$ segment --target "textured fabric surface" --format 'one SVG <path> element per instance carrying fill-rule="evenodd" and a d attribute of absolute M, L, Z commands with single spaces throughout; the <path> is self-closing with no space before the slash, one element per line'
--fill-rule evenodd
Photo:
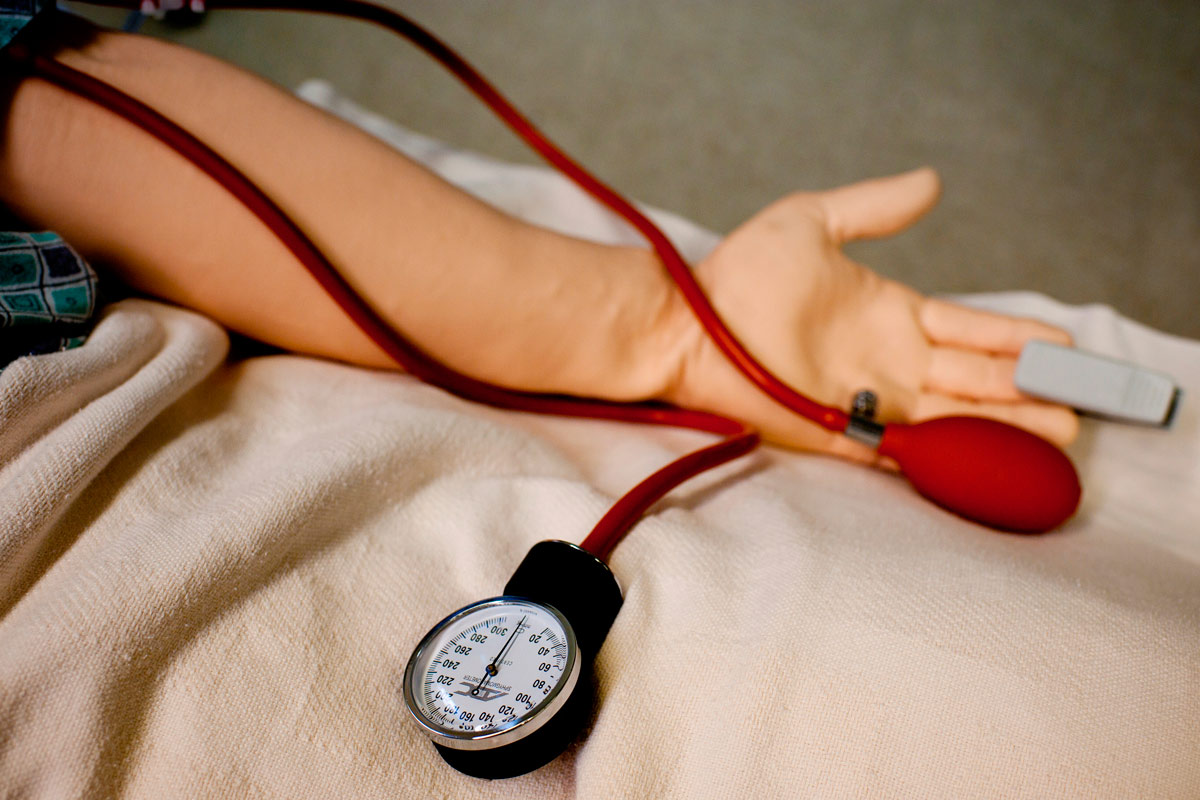
<path fill-rule="evenodd" d="M 217 327 L 193 314 L 138 300 L 116 304 L 81 349 L 13 362 L 0 383 L 0 797 L 587 797 L 1196 797 L 1200 790 L 1200 498 L 1200 344 L 1146 330 L 1102 307 L 1070 308 L 1033 294 L 970 299 L 1066 325 L 1083 346 L 1173 373 L 1189 394 L 1172 431 L 1087 423 L 1073 453 L 1087 490 L 1081 514 L 1059 532 L 1035 538 L 992 533 L 933 508 L 894 477 L 829 459 L 768 450 L 688 484 L 661 504 L 615 552 L 612 562 L 627 599 L 597 663 L 598 702 L 588 735 L 546 769 L 492 784 L 452 773 L 405 716 L 398 683 L 410 649 L 432 624 L 459 605 L 497 592 L 531 544 L 547 537 L 579 541 L 622 489 L 706 437 L 699 434 L 493 411 L 455 399 L 408 377 L 285 355 L 223 362 L 226 340 Z M 603 238 L 612 228 L 552 176 L 495 165 L 380 126 L 457 181 L 506 206 Z M 369 125 L 381 126 L 317 85 L 304 92 Z M 709 234 L 672 223 L 692 254 L 711 244 Z"/>

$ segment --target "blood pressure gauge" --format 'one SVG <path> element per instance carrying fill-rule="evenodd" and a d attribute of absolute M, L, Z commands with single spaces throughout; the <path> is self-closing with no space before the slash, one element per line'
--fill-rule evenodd
<path fill-rule="evenodd" d="M 562 752 L 585 726 L 591 706 L 591 664 L 622 604 L 620 589 L 608 567 L 595 556 L 568 542 L 547 541 L 536 544 L 505 587 L 505 595 L 466 605 L 439 622 L 417 645 L 404 672 L 404 699 L 413 718 L 446 762 L 464 773 L 483 778 L 511 777 L 536 769 Z"/>
<path fill-rule="evenodd" d="M 439 623 L 421 642 L 408 665 L 404 680 L 405 701 L 417 722 L 454 766 L 487 760 L 496 768 L 529 760 L 512 751 L 485 760 L 471 754 L 498 751 L 525 741 L 520 750 L 543 749 L 539 744 L 571 717 L 576 717 L 586 692 L 577 690 L 583 663 L 572 627 L 557 609 L 522 598 L 505 596 L 470 604 Z M 575 731 L 560 731 L 549 738 L 569 741 Z M 556 741 L 544 743 L 552 750 Z"/>

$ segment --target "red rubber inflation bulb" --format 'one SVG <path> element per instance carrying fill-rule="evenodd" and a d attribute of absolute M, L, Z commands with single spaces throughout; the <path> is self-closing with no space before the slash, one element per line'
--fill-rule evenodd
<path fill-rule="evenodd" d="M 1016 532 L 1040 533 L 1053 529 L 1068 519 L 1078 507 L 1081 491 L 1078 475 L 1069 458 L 1050 442 L 1017 427 L 989 419 L 962 416 L 938 418 L 915 424 L 890 423 L 886 426 L 877 452 L 894 459 L 918 493 L 956 514 L 989 526 Z"/>

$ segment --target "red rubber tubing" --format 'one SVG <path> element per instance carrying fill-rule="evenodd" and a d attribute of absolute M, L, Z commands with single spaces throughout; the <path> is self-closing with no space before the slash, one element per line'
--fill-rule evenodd
<path fill-rule="evenodd" d="M 997 528 L 1032 531 L 1048 530 L 1064 521 L 1077 506 L 1080 492 L 1077 473 L 1064 454 L 1030 434 L 978 420 L 960 420 L 952 423 L 933 421 L 916 425 L 888 425 L 879 451 L 895 458 L 918 491 L 933 501 L 968 518 Z M 514 108 L 488 82 L 447 46 L 404 16 L 363 0 L 217 0 L 216 7 L 325 12 L 375 22 L 408 39 L 452 72 L 526 142 L 573 181 L 635 226 L 649 241 L 701 324 L 730 361 L 752 382 L 782 405 L 834 432 L 844 432 L 850 417 L 845 412 L 818 404 L 779 381 L 745 350 L 723 323 L 671 242 L 638 210 L 564 154 Z M 986 481 L 982 464 L 1002 450 L 1010 454 L 1022 453 L 1034 460 L 1029 464 L 1010 463 L 1026 476 L 1024 482 L 1009 479 Z M 704 468 L 695 464 L 692 472 L 661 470 L 637 488 L 629 497 L 658 498 L 658 481 L 682 480 Z M 931 460 L 928 453 L 912 453 L 913 443 L 921 441 L 942 455 Z M 605 517 L 598 529 L 623 517 L 624 501 Z M 92 0 L 100 4 L 128 6 L 128 0 Z M 1033 478 L 1034 473 L 1047 476 L 1047 481 Z M 953 429 L 954 436 L 942 435 Z"/>
<path fill-rule="evenodd" d="M 680 426 L 725 435 L 720 442 L 681 457 L 642 481 L 620 499 L 591 531 L 580 546 L 603 559 L 652 504 L 687 479 L 751 451 L 759 443 L 759 435 L 741 422 L 710 413 L 655 404 L 621 404 L 509 390 L 462 375 L 437 362 L 398 334 L 349 285 L 303 231 L 274 202 L 233 165 L 183 128 L 148 106 L 104 82 L 44 56 L 30 54 L 18 45 L 5 51 L 9 60 L 29 73 L 91 101 L 133 123 L 180 153 L 239 199 L 286 246 L 357 325 L 392 359 L 417 377 L 465 398 L 506 409 L 561 415 Z"/>

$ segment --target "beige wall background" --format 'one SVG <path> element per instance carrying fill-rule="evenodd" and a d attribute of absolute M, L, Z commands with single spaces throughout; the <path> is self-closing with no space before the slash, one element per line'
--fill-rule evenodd
<path fill-rule="evenodd" d="M 522 2 L 394 2 L 465 55 L 570 152 L 628 195 L 679 212 L 715 230 L 727 231 L 769 201 L 794 189 L 825 187 L 922 164 L 938 167 L 947 187 L 941 206 L 917 228 L 895 239 L 854 247 L 853 254 L 883 273 L 933 293 L 1032 289 L 1072 303 L 1106 303 L 1151 326 L 1200 339 L 1200 4 L 1190 0 L 919 2 L 914 0 L 702 2 L 671 0 L 526 1 Z M 181 31 L 150 23 L 143 30 L 230 59 L 292 88 L 308 77 L 325 77 L 351 97 L 413 129 L 509 160 L 534 159 L 440 68 L 388 34 L 354 22 L 279 13 L 214 12 L 200 27 Z"/>

